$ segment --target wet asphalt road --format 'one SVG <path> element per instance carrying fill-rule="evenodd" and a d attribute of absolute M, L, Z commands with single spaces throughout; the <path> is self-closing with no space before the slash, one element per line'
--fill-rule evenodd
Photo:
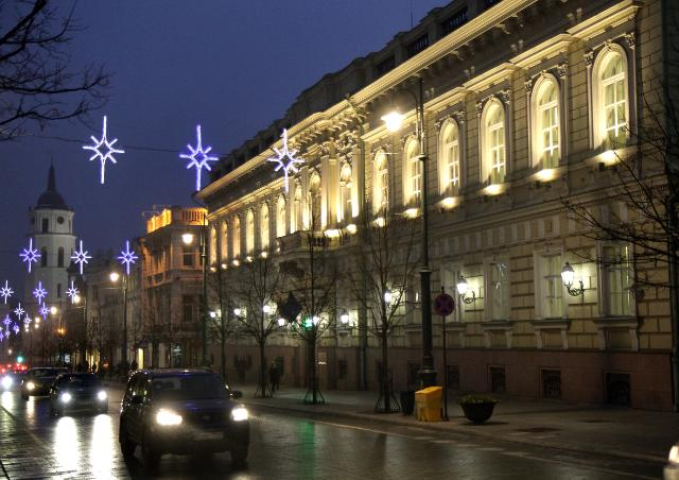
<path fill-rule="evenodd" d="M 598 479 L 661 478 L 662 465 L 638 461 L 579 454 L 457 434 L 433 432 L 422 428 L 369 424 L 338 419 L 331 421 L 275 412 L 253 412 L 250 454 L 248 464 L 239 468 L 233 467 L 228 453 L 205 456 L 164 456 L 156 472 L 147 472 L 140 462 L 138 450 L 134 459 L 126 463 L 120 454 L 117 439 L 120 392 L 110 391 L 110 414 L 71 416 L 54 419 L 49 417 L 49 401 L 44 399 L 21 400 L 17 392 L 6 392 L 0 395 L 0 476 L 15 479 L 60 478 L 163 478 L 306 479 L 471 479 Z"/>

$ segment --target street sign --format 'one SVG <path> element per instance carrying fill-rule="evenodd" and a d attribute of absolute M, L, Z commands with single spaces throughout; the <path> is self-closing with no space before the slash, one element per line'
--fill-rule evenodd
<path fill-rule="evenodd" d="M 444 292 L 438 294 L 434 300 L 434 310 L 436 314 L 443 316 L 447 316 L 451 314 L 455 309 L 455 302 L 452 296 Z"/>

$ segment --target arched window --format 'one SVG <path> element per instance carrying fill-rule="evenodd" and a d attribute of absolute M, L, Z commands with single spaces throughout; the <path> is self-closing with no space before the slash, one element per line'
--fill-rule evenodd
<path fill-rule="evenodd" d="M 266 250 L 269 248 L 270 238 L 270 229 L 269 225 L 270 221 L 269 214 L 269 209 L 268 204 L 264 203 L 261 208 L 260 217 L 260 238 L 261 250 Z"/>
<path fill-rule="evenodd" d="M 241 221 L 239 216 L 235 216 L 233 220 L 232 243 L 232 247 L 233 257 L 236 261 L 241 255 Z"/>
<path fill-rule="evenodd" d="M 419 156 L 419 145 L 417 139 L 412 137 L 406 141 L 404 148 L 404 205 L 409 206 L 416 206 L 420 204 L 421 186 L 421 162 Z"/>
<path fill-rule="evenodd" d="M 481 144 L 482 154 L 482 181 L 491 184 L 499 184 L 504 183 L 506 174 L 505 115 L 503 104 L 497 99 L 492 99 L 486 103 L 483 113 L 481 125 L 482 127 Z"/>
<path fill-rule="evenodd" d="M 246 214 L 246 231 L 245 248 L 246 254 L 250 255 L 254 252 L 255 246 L 255 222 L 254 213 L 251 208 Z"/>
<path fill-rule="evenodd" d="M 321 192 L 321 178 L 318 172 L 315 171 L 310 175 L 309 188 L 310 219 L 309 217 L 307 224 L 312 231 L 319 230 L 322 226 L 322 221 L 321 214 L 322 210 L 321 199 L 322 201 Z"/>
<path fill-rule="evenodd" d="M 384 152 L 380 151 L 376 154 L 374 161 L 373 197 L 373 213 L 384 215 L 388 209 L 389 201 L 389 188 L 388 165 L 387 155 Z"/>
<path fill-rule="evenodd" d="M 618 44 L 614 44 L 598 55 L 594 65 L 593 73 L 594 83 L 593 93 L 594 97 L 594 124 L 595 146 L 603 146 L 607 148 L 618 148 L 625 145 L 627 139 L 629 115 L 627 61 L 625 51 Z"/>
<path fill-rule="evenodd" d="M 549 169 L 558 167 L 561 154 L 560 143 L 560 122 L 559 99 L 559 88 L 556 79 L 551 75 L 547 75 L 537 81 L 533 90 L 532 105 L 532 117 L 534 121 L 533 136 L 533 166 Z"/>
<path fill-rule="evenodd" d="M 217 261 L 217 233 L 215 228 L 211 226 L 209 233 L 209 259 L 210 265 L 215 265 Z"/>
<path fill-rule="evenodd" d="M 344 163 L 340 172 L 340 210 L 338 213 L 338 221 L 350 222 L 353 217 L 352 192 L 352 169 L 350 163 Z"/>
<path fill-rule="evenodd" d="M 223 261 L 228 261 L 229 257 L 228 250 L 228 242 L 229 238 L 228 231 L 228 224 L 225 220 L 222 224 L 221 250 L 221 257 Z"/>
<path fill-rule="evenodd" d="M 301 184 L 297 183 L 294 190 L 293 199 L 294 204 L 293 206 L 291 218 L 291 233 L 302 230 L 303 208 L 303 196 Z"/>
<path fill-rule="evenodd" d="M 276 233 L 277 239 L 286 235 L 286 206 L 285 197 L 282 195 L 280 195 L 277 202 L 276 211 Z"/>
<path fill-rule="evenodd" d="M 41 250 L 41 258 L 40 256 L 41 263 L 41 267 L 47 267 L 48 265 L 48 256 L 46 247 L 42 247 Z"/>
<path fill-rule="evenodd" d="M 58 267 L 60 268 L 64 268 L 65 252 L 63 247 L 59 247 L 58 250 Z"/>
<path fill-rule="evenodd" d="M 438 163 L 439 173 L 439 184 L 440 194 L 453 196 L 458 194 L 461 184 L 460 144 L 459 128 L 456 122 L 452 120 L 448 120 L 444 124 L 441 130 L 439 141 L 439 159 Z"/>

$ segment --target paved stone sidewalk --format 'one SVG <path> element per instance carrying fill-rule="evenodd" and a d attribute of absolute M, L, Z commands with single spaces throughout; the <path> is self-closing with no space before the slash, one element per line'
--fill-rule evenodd
<path fill-rule="evenodd" d="M 498 397 L 501 401 L 496 407 L 493 417 L 484 425 L 473 425 L 464 418 L 461 408 L 451 400 L 449 404 L 449 421 L 432 423 L 420 422 L 413 417 L 400 414 L 375 414 L 374 409 L 377 398 L 376 392 L 344 391 L 322 392 L 327 403 L 320 405 L 307 405 L 302 402 L 307 390 L 285 388 L 275 394 L 274 398 L 254 398 L 255 386 L 232 387 L 243 391 L 243 403 L 254 406 L 331 416 L 340 416 L 374 422 L 384 422 L 453 431 L 466 434 L 497 438 L 523 443 L 589 453 L 598 453 L 650 461 L 665 462 L 670 448 L 679 438 L 679 414 L 587 405 L 577 405 L 547 401 L 537 402 Z"/>

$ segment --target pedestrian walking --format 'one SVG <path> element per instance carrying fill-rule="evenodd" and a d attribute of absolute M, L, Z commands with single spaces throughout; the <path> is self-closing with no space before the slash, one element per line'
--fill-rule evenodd
<path fill-rule="evenodd" d="M 272 393 L 279 390 L 279 381 L 280 375 L 276 363 L 272 361 L 269 371 L 269 379 Z"/>

